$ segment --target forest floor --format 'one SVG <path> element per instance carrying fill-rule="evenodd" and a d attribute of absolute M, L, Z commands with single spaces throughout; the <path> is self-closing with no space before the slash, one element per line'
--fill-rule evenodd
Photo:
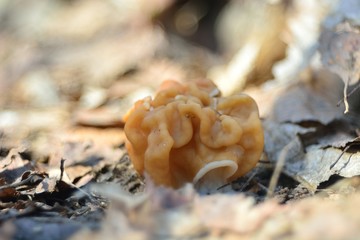
<path fill-rule="evenodd" d="M 132 3 L 96 0 L 81 1 L 9 0 L 0 4 L 0 171 L 0 239 L 226 239 L 320 239 L 360 239 L 360 211 L 357 206 L 360 200 L 360 93 L 358 87 L 360 55 L 359 27 L 351 14 L 360 6 L 349 7 L 351 1 L 346 1 L 334 12 L 349 22 L 334 22 L 330 10 L 324 6 L 307 4 L 294 0 L 290 7 L 284 3 L 270 4 L 265 1 L 244 1 L 243 5 L 224 1 L 209 1 L 205 6 L 199 1 L 155 1 L 139 0 Z M 136 100 L 154 94 L 161 83 L 169 79 L 183 82 L 210 77 L 226 95 L 244 91 L 256 100 L 258 105 L 265 135 L 264 152 L 256 167 L 249 173 L 207 195 L 201 194 L 190 184 L 178 189 L 156 186 L 149 177 L 140 176 L 134 169 L 126 149 L 123 117 Z M 302 19 L 309 8 L 313 8 L 311 17 L 318 25 L 318 29 L 309 31 Z M 344 114 L 344 78 L 349 80 L 348 113 Z M 306 47 L 297 45 L 305 34 L 310 43 Z M 246 17 L 235 20 L 231 9 L 235 9 Z M 301 62 L 292 57 L 291 51 L 300 51 Z M 302 34 L 296 36 L 293 23 L 297 23 Z M 292 40 L 279 40 L 294 33 Z M 314 45 L 321 46 L 310 54 Z M 192 16 L 199 20 L 191 23 Z M 347 62 L 350 55 L 353 63 Z"/>

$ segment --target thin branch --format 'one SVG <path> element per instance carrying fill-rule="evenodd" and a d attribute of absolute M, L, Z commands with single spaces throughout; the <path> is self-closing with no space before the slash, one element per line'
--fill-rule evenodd
<path fill-rule="evenodd" d="M 64 165 L 65 159 L 62 158 L 60 164 L 60 169 L 61 173 L 60 171 L 60 177 L 59 181 L 62 181 L 63 176 L 64 172 Z"/>
<path fill-rule="evenodd" d="M 266 198 L 270 198 L 273 197 L 277 184 L 286 161 L 287 153 L 288 153 L 290 149 L 292 149 L 297 142 L 296 139 L 294 139 L 282 149 L 278 158 L 277 161 L 274 171 L 271 177 L 267 194 Z"/>
<path fill-rule="evenodd" d="M 360 81 L 359 81 L 358 85 L 347 94 L 347 97 L 349 97 L 353 94 L 359 89 L 360 89 Z M 345 99 L 341 99 L 337 104 L 338 107 L 344 100 Z"/>
<path fill-rule="evenodd" d="M 353 141 L 348 144 L 350 145 L 347 145 L 339 156 L 335 161 L 332 165 L 331 163 L 330 170 L 334 168 L 335 166 L 339 161 L 342 157 L 344 153 L 348 151 L 349 149 L 350 148 L 355 145 L 358 145 L 360 140 L 360 137 L 356 137 L 356 138 L 350 141 Z"/>
<path fill-rule="evenodd" d="M 339 161 L 347 150 L 351 147 L 351 145 L 347 145 L 349 146 L 346 146 L 344 150 L 343 150 L 339 156 L 335 161 L 332 165 L 331 163 L 330 170 L 334 168 Z"/>
<path fill-rule="evenodd" d="M 256 175 L 257 173 L 257 171 L 254 171 L 248 178 L 244 184 L 243 183 L 239 190 L 241 192 L 247 187 Z"/>

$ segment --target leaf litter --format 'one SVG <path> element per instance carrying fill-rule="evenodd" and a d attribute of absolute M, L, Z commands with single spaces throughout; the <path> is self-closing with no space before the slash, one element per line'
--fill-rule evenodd
<path fill-rule="evenodd" d="M 0 90 L 3 94 L 0 100 L 0 233 L 4 239 L 237 239 L 314 239 L 321 234 L 325 238 L 346 239 L 359 237 L 359 212 L 356 207 L 359 200 L 359 126 L 360 113 L 357 64 L 359 17 L 356 11 L 359 7 L 357 1 L 345 0 L 332 5 L 323 0 L 313 4 L 309 1 L 291 0 L 291 4 L 254 1 L 243 6 L 231 3 L 226 10 L 213 3 L 206 3 L 208 11 L 197 11 L 205 6 L 194 0 L 178 3 L 171 1 L 155 1 L 151 4 L 141 0 L 123 5 L 110 1 L 91 0 L 73 3 L 59 0 L 56 4 L 45 1 L 29 1 L 26 8 L 8 0 L 0 6 L 0 16 L 8 21 L 0 23 L 0 60 L 3 66 L 0 72 Z M 153 94 L 162 81 L 170 79 L 180 81 L 215 76 L 220 89 L 236 92 L 243 90 L 253 97 L 258 104 L 265 131 L 265 149 L 257 167 L 245 176 L 220 188 L 213 195 L 199 195 L 190 184 L 178 190 L 154 186 L 149 178 L 140 176 L 133 168 L 125 148 L 122 117 L 137 99 Z M 250 9 L 247 21 L 264 11 L 268 14 L 252 25 L 241 21 L 228 10 L 242 7 Z M 181 17 L 184 9 L 198 20 L 188 25 L 171 26 L 170 22 L 184 23 Z M 261 21 L 270 21 L 274 23 L 274 33 L 263 34 Z M 204 39 L 212 39 L 215 31 L 222 34 L 218 40 L 223 46 L 208 42 L 203 47 Z M 242 58 L 247 56 L 249 46 L 255 47 L 250 60 L 244 69 Z M 191 26 L 198 32 L 193 35 L 183 35 L 185 26 Z M 303 17 L 308 18 L 309 8 L 314 27 L 310 27 Z M 335 106 L 343 97 L 349 106 Z M 209 27 L 222 14 L 219 26 Z M 244 32 L 248 33 L 244 41 L 237 41 Z M 266 50 L 275 44 L 280 47 L 273 51 Z M 231 76 L 231 83 L 222 79 L 227 75 Z M 53 13 L 44 21 L 45 12 Z"/>

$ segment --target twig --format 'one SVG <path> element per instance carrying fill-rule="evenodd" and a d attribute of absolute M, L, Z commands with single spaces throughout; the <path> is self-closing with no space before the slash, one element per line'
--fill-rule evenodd
<path fill-rule="evenodd" d="M 360 82 L 359 80 L 359 84 L 347 94 L 347 97 L 349 97 L 353 94 L 359 89 L 360 89 Z M 337 104 L 338 107 L 344 100 L 345 99 L 341 99 Z"/>
<path fill-rule="evenodd" d="M 349 145 L 345 147 L 345 148 L 341 153 L 337 159 L 336 159 L 334 163 L 330 165 L 330 170 L 334 168 L 335 166 L 339 161 L 343 155 L 351 146 L 352 145 Z"/>
<path fill-rule="evenodd" d="M 284 147 L 280 153 L 279 157 L 278 157 L 276 165 L 270 180 L 269 186 L 266 198 L 270 198 L 274 196 L 273 195 L 281 173 L 286 161 L 286 158 L 287 154 L 291 148 L 293 148 L 295 143 L 297 143 L 295 138 L 288 144 Z"/>
<path fill-rule="evenodd" d="M 273 164 L 268 160 L 263 160 L 261 159 L 257 162 L 260 164 Z"/>
<path fill-rule="evenodd" d="M 349 112 L 349 108 L 348 97 L 349 97 L 356 91 L 360 88 L 360 81 L 358 85 L 359 86 L 357 86 L 349 93 L 347 93 L 349 82 L 349 78 L 348 76 L 347 81 L 345 81 L 345 87 L 344 85 L 343 95 L 344 95 L 343 99 L 344 100 L 340 100 L 337 104 L 338 107 L 341 103 L 343 101 L 345 106 L 345 109 L 344 114 L 345 114 Z"/>
<path fill-rule="evenodd" d="M 350 148 L 355 145 L 358 145 L 360 140 L 360 137 L 356 137 L 356 138 L 351 141 L 353 142 L 350 142 L 348 146 L 347 145 L 339 156 L 335 161 L 332 165 L 331 163 L 330 170 L 334 168 L 335 166 L 339 161 L 345 152 L 349 150 L 349 148 Z"/>
<path fill-rule="evenodd" d="M 33 174 L 35 175 L 31 175 L 27 178 L 19 182 L 16 182 L 9 184 L 1 186 L 0 185 L 0 190 L 6 189 L 9 188 L 14 188 L 14 189 L 20 186 L 26 185 L 30 185 L 34 184 L 38 181 L 43 179 L 44 178 L 37 176 L 39 175 Z"/>
<path fill-rule="evenodd" d="M 265 186 L 262 184 L 258 182 L 257 183 L 257 184 L 260 188 L 268 193 L 269 191 L 269 189 Z"/>
<path fill-rule="evenodd" d="M 71 182 L 67 182 L 67 184 L 76 189 L 80 192 L 84 194 L 86 196 L 92 201 L 94 202 L 98 202 L 93 196 L 84 190 L 78 187 L 74 184 Z M 62 181 L 65 170 L 64 165 L 66 159 L 63 159 L 62 157 L 60 164 L 60 177 L 58 181 L 59 182 L 61 182 Z"/>
<path fill-rule="evenodd" d="M 59 181 L 62 181 L 63 176 L 64 172 L 64 165 L 65 159 L 62 158 L 60 164 L 60 168 L 61 174 L 60 172 L 60 177 Z"/>
<path fill-rule="evenodd" d="M 230 185 L 231 185 L 231 183 L 227 183 L 223 185 L 222 185 L 215 190 L 218 191 Z"/>
<path fill-rule="evenodd" d="M 344 96 L 343 98 L 344 100 L 345 109 L 344 114 L 345 114 L 349 112 L 349 104 L 347 98 L 347 92 L 349 81 L 349 77 L 345 83 L 344 90 L 343 89 L 344 93 L 343 92 Z"/>
<path fill-rule="evenodd" d="M 239 190 L 241 192 L 248 186 L 253 179 L 257 173 L 257 171 L 254 171 L 248 178 L 244 184 L 243 184 Z"/>

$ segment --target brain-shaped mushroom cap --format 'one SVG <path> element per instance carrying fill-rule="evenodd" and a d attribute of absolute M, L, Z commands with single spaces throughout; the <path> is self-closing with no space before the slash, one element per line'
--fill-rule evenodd
<path fill-rule="evenodd" d="M 239 94 L 227 97 L 220 97 L 220 93 L 216 86 L 209 80 L 202 80 L 185 84 L 181 84 L 174 81 L 167 81 L 162 84 L 154 99 L 150 97 L 138 101 L 126 116 L 125 133 L 127 138 L 126 145 L 131 159 L 136 170 L 141 173 L 147 172 L 156 184 L 175 187 L 181 187 L 184 183 L 191 182 L 200 187 L 218 187 L 245 174 L 255 166 L 262 153 L 264 142 L 263 132 L 256 102 L 246 94 Z"/>

